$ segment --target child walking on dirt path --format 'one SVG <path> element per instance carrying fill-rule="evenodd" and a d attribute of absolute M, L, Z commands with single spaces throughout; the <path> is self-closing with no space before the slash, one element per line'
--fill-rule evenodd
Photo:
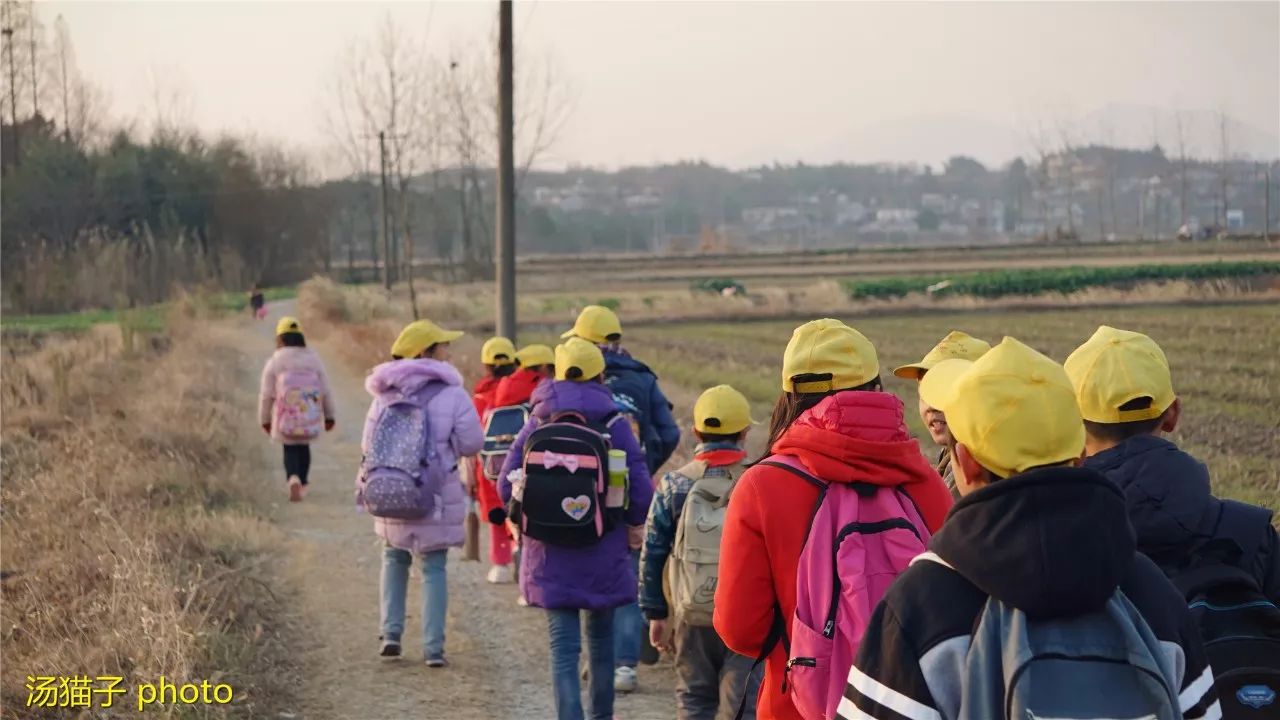
<path fill-rule="evenodd" d="M 694 432 L 698 442 L 693 461 L 676 471 L 667 473 L 657 484 L 648 517 L 641 566 L 639 604 L 648 621 L 652 646 L 664 650 L 674 648 L 677 677 L 677 720 L 713 720 L 730 717 L 745 702 L 743 718 L 753 720 L 761 676 L 751 658 L 730 651 L 711 625 L 724 517 L 736 481 L 745 469 L 743 442 L 752 423 L 748 400 L 731 386 L 723 385 L 706 390 L 694 405 Z"/>
<path fill-rule="evenodd" d="M 362 465 L 357 481 L 357 504 L 374 516 L 375 532 L 385 542 L 381 579 L 381 655 L 386 658 L 400 658 L 409 570 L 415 556 L 421 559 L 423 582 L 423 645 L 427 668 L 445 668 L 445 626 L 448 598 L 446 568 L 448 548 L 463 546 L 467 498 L 459 473 L 459 462 L 479 451 L 483 440 L 478 418 L 464 388 L 460 372 L 449 363 L 450 343 L 462 335 L 424 320 L 411 323 L 403 329 L 391 348 L 392 360 L 373 368 L 364 385 L 373 398 L 362 435 Z"/>
<path fill-rule="evenodd" d="M 743 655 L 764 659 L 765 674 L 756 717 L 786 720 L 832 716 L 845 687 L 844 681 L 860 631 L 854 600 L 874 605 L 873 588 L 880 591 L 942 525 L 953 499 L 905 427 L 903 403 L 882 388 L 876 349 L 865 336 L 838 320 L 822 318 L 796 328 L 783 356 L 782 390 L 770 424 L 768 457 L 747 469 L 735 487 L 725 522 L 714 611 L 714 626 L 729 648 Z M 830 588 L 864 588 L 864 593 L 836 593 L 841 600 L 832 607 Z"/>
<path fill-rule="evenodd" d="M 989 343 L 960 331 L 951 331 L 918 362 L 898 367 L 894 371 L 894 375 L 901 378 L 920 381 L 933 366 L 948 359 L 976 360 L 991 348 Z M 940 410 L 930 407 L 921 397 L 918 403 L 919 414 L 931 438 L 940 448 L 936 469 L 957 501 L 960 496 L 955 479 L 950 446 L 954 443 L 944 415 Z"/>
<path fill-rule="evenodd" d="M 482 428 L 487 427 L 489 411 L 499 406 L 493 402 L 500 381 L 516 372 L 516 350 L 513 343 L 505 337 L 496 336 L 488 339 L 482 346 L 481 361 L 484 368 L 484 375 L 476 384 L 472 394 L 472 400 Z M 510 536 L 504 526 L 486 522 L 490 529 L 489 558 L 491 565 L 487 578 L 490 583 L 500 583 L 511 577 L 512 548 Z M 495 482 L 485 476 L 483 459 L 477 458 L 473 465 L 471 481 L 473 494 L 479 506 L 481 518 L 488 518 L 502 507 L 497 495 Z"/>
<path fill-rule="evenodd" d="M 603 384 L 604 356 L 594 344 L 574 337 L 555 350 L 556 380 L 541 383 L 534 392 L 532 417 L 514 441 L 499 477 L 499 491 L 521 529 L 523 554 L 520 570 L 520 586 L 529 605 L 547 610 L 552 679 L 558 720 L 608 720 L 614 716 L 614 609 L 636 601 L 636 579 L 628 559 L 629 529 L 642 527 L 653 492 L 648 467 L 628 422 L 618 413 L 609 389 Z M 584 716 L 578 667 L 582 642 L 582 616 L 585 612 L 588 651 L 589 711 Z"/>
<path fill-rule="evenodd" d="M 251 316 L 255 319 L 260 320 L 265 319 L 267 315 L 264 294 L 256 283 L 251 289 L 249 302 L 251 311 Z"/>
<path fill-rule="evenodd" d="M 303 499 L 311 462 L 310 443 L 319 438 L 322 432 L 332 430 L 335 423 L 333 400 L 325 370 L 319 357 L 307 347 L 301 327 L 296 317 L 283 317 L 276 326 L 276 350 L 263 368 L 259 396 L 259 420 L 264 431 L 283 446 L 283 460 L 290 501 L 297 502 Z"/>

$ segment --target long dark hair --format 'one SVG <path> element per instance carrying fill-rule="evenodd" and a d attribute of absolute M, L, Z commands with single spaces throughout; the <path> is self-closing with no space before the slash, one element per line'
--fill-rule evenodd
<path fill-rule="evenodd" d="M 306 347 L 305 337 L 300 332 L 288 332 L 277 336 L 277 347 Z"/>
<path fill-rule="evenodd" d="M 771 416 L 768 439 L 762 455 L 756 462 L 764 459 L 771 455 L 773 446 L 800 415 L 815 406 L 828 396 L 850 391 L 883 391 L 882 379 L 878 376 L 858 387 L 815 393 L 806 393 L 784 392 L 780 395 Z M 820 379 L 803 376 L 793 378 L 793 382 L 807 382 Z M 821 379 L 830 379 L 829 376 Z"/>

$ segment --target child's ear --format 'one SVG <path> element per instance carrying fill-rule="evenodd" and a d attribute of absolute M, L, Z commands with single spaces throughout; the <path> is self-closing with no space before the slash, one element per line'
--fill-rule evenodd
<path fill-rule="evenodd" d="M 1181 410 L 1181 399 L 1176 397 L 1174 401 L 1161 417 L 1160 431 L 1166 433 L 1173 433 L 1176 429 L 1180 418 Z"/>
<path fill-rule="evenodd" d="M 953 449 L 953 460 L 955 464 L 955 475 L 958 489 L 963 496 L 975 491 L 988 484 L 987 472 L 972 455 L 967 447 L 962 443 L 956 443 Z"/>

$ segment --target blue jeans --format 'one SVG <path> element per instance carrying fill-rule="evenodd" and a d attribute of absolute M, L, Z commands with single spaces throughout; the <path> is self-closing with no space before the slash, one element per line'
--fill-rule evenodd
<path fill-rule="evenodd" d="M 444 654 L 445 626 L 447 607 L 447 577 L 446 573 L 447 549 L 422 554 L 423 586 L 423 639 L 425 656 L 429 659 L 442 658 Z M 406 597 L 409 573 L 413 555 L 408 551 L 386 546 L 384 553 L 381 580 L 381 632 L 383 640 L 399 642 L 404 629 Z"/>
<path fill-rule="evenodd" d="M 558 720 L 584 720 L 578 664 L 581 652 L 582 625 L 579 609 L 548 609 L 547 613 L 550 641 L 552 677 Z M 613 610 L 587 611 L 585 621 L 589 667 L 589 703 L 591 720 L 610 720 L 613 715 L 614 696 L 613 677 Z"/>
<path fill-rule="evenodd" d="M 617 666 L 635 668 L 639 660 L 643 638 L 647 626 L 637 602 L 633 602 L 615 610 L 615 636 L 614 653 Z M 640 555 L 640 550 L 631 550 L 633 570 L 638 576 Z"/>

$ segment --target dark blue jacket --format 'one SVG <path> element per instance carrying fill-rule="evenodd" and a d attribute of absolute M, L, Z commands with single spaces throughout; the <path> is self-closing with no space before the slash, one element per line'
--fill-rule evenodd
<path fill-rule="evenodd" d="M 1086 459 L 1085 466 L 1102 473 L 1119 486 L 1124 494 L 1129 517 L 1137 536 L 1138 548 L 1172 576 L 1193 556 L 1212 552 L 1253 575 L 1269 599 L 1280 601 L 1280 540 L 1271 524 L 1271 510 L 1213 497 L 1208 468 L 1168 440 L 1152 435 L 1137 436 Z M 1222 554 L 1217 548 L 1230 547 L 1232 551 Z"/>
<path fill-rule="evenodd" d="M 659 387 L 656 375 L 643 363 L 636 360 L 622 350 L 607 345 L 601 347 L 606 363 L 605 377 L 606 383 L 613 392 L 623 412 L 636 415 L 640 426 L 641 442 L 644 447 L 649 471 L 652 476 L 668 460 L 677 448 L 680 440 L 680 430 L 672 414 L 672 406 Z M 634 403 L 634 409 L 625 406 Z"/>

